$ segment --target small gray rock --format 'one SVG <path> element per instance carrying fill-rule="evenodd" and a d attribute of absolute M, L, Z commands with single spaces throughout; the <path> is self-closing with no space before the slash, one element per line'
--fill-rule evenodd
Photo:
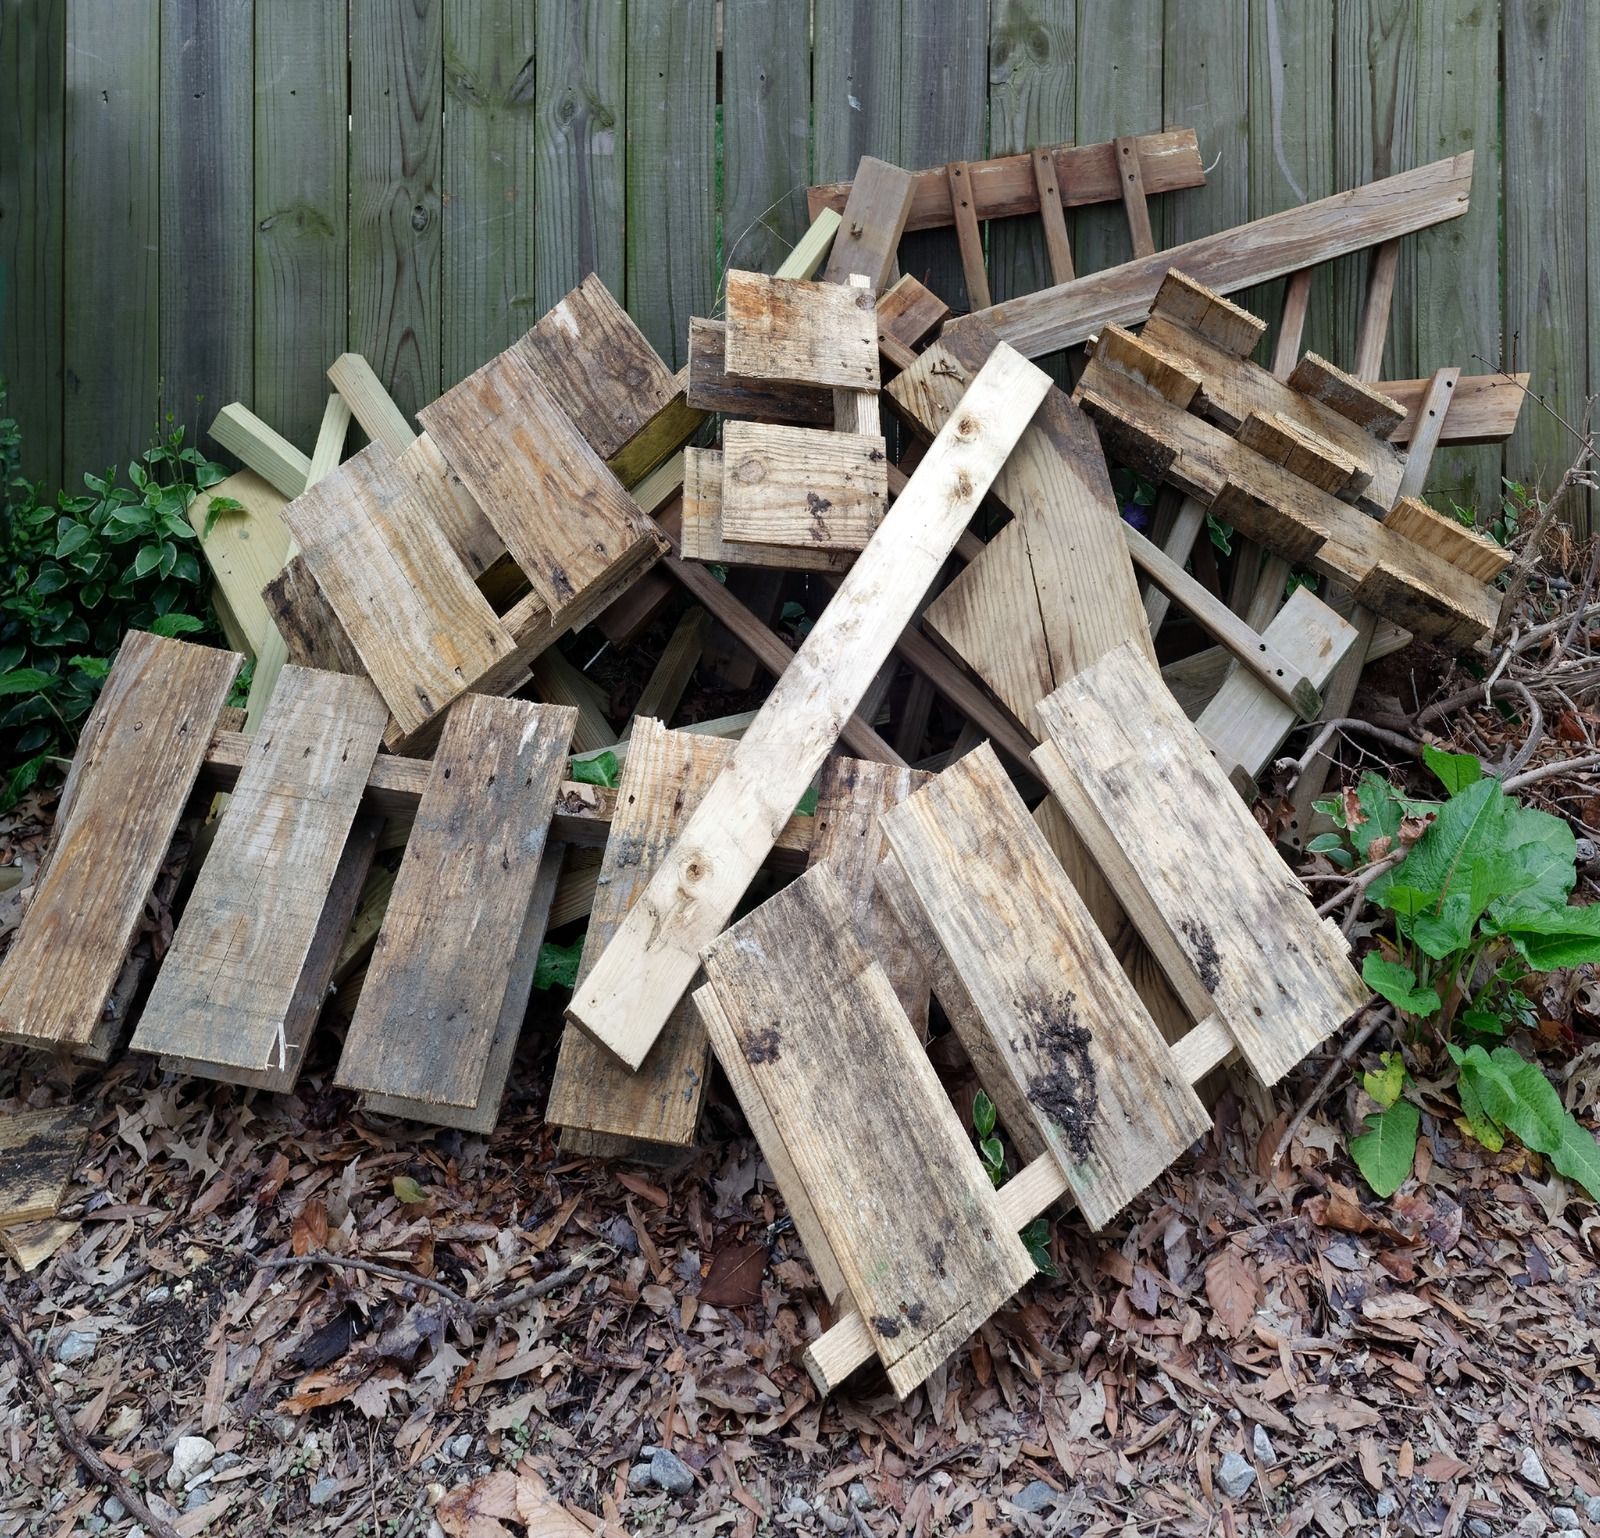
<path fill-rule="evenodd" d="M 1276 1454 L 1272 1443 L 1265 1428 L 1258 1423 L 1254 1426 L 1252 1445 L 1257 1462 L 1269 1466 L 1276 1462 Z"/>
<path fill-rule="evenodd" d="M 1226 1494 L 1232 1499 L 1240 1499 L 1251 1488 L 1256 1478 L 1256 1470 L 1239 1452 L 1230 1452 L 1224 1457 L 1218 1472 L 1218 1480 Z"/>
<path fill-rule="evenodd" d="M 858 1510 L 871 1510 L 875 1505 L 875 1499 L 868 1487 L 862 1481 L 856 1481 L 849 1484 L 847 1490 L 847 1496 L 851 1506 Z"/>
<path fill-rule="evenodd" d="M 337 1478 L 326 1477 L 315 1482 L 311 1487 L 308 1498 L 311 1505 L 319 1508 L 328 1504 L 339 1491 L 340 1482 Z"/>
<path fill-rule="evenodd" d="M 1058 1492 L 1043 1479 L 1035 1479 L 1010 1499 L 1012 1504 L 1025 1512 L 1039 1514 L 1056 1501 Z"/>
<path fill-rule="evenodd" d="M 74 1365 L 89 1360 L 95 1355 L 99 1334 L 94 1331 L 69 1330 L 59 1340 L 54 1351 L 56 1361 L 65 1365 Z"/>
<path fill-rule="evenodd" d="M 652 1475 L 652 1468 L 649 1462 L 634 1464 L 629 1470 L 627 1477 L 628 1488 L 631 1492 L 640 1493 L 650 1488 L 653 1484 Z"/>
<path fill-rule="evenodd" d="M 1519 1466 L 1519 1473 L 1524 1480 L 1539 1489 L 1547 1491 L 1550 1487 L 1550 1481 L 1534 1448 L 1530 1447 L 1525 1450 Z"/>
<path fill-rule="evenodd" d="M 1581 1520 L 1578 1513 L 1572 1506 L 1555 1506 L 1550 1513 L 1555 1526 L 1559 1529 L 1567 1531 L 1576 1531 L 1581 1530 Z"/>
<path fill-rule="evenodd" d="M 471 1453 L 473 1440 L 470 1433 L 462 1433 L 449 1441 L 446 1445 L 446 1450 L 451 1457 L 459 1460 L 467 1457 Z"/>
<path fill-rule="evenodd" d="M 126 1514 L 126 1508 L 117 1496 L 113 1495 L 107 1498 L 102 1507 L 103 1515 L 110 1521 L 114 1522 L 122 1519 Z"/>
<path fill-rule="evenodd" d="M 1395 1497 L 1386 1491 L 1380 1494 L 1375 1504 L 1375 1514 L 1380 1520 L 1394 1515 L 1398 1508 L 1398 1503 Z"/>
<path fill-rule="evenodd" d="M 674 1454 L 664 1449 L 658 1449 L 652 1457 L 650 1465 L 652 1480 L 658 1487 L 674 1495 L 685 1495 L 695 1487 L 694 1473 Z"/>

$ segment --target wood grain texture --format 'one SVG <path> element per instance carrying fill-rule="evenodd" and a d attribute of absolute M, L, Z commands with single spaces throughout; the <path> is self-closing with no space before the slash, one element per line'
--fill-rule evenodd
<path fill-rule="evenodd" d="M 725 924 L 779 827 L 806 788 L 1049 388 L 1049 380 L 1007 347 L 994 352 L 886 517 L 866 554 L 856 561 L 738 746 L 733 763 L 683 831 L 683 835 L 568 1008 L 570 1018 L 629 1064 L 637 1065 L 692 978 L 700 949 Z"/>
<path fill-rule="evenodd" d="M 218 717 L 242 660 L 241 656 L 131 630 L 126 637 L 82 733 L 58 806 L 54 836 L 35 880 L 34 894 L 0 973 L 0 1039 L 69 1050 L 92 1041 L 203 762 Z"/>
<path fill-rule="evenodd" d="M 1210 1126 L 1208 1118 L 1113 953 L 989 746 L 981 744 L 883 818 L 884 832 L 912 895 L 958 976 L 1007 1071 L 1040 1139 L 1060 1163 L 1085 1218 L 1101 1228 Z"/>
<path fill-rule="evenodd" d="M 10 1112 L 0 1122 L 0 1230 L 54 1217 L 78 1167 L 90 1125 L 96 1115 L 92 1107 L 84 1105 L 66 1105 L 39 1110 Z"/>
<path fill-rule="evenodd" d="M 734 755 L 734 744 L 685 732 L 669 732 L 654 718 L 637 719 L 618 791 L 617 805 L 579 966 L 580 988 L 667 856 L 689 818 Z M 553 1125 L 677 1147 L 693 1143 L 706 1088 L 709 1055 L 705 1030 L 690 1000 L 678 1001 L 657 1041 L 634 1073 L 577 1029 L 569 1026 L 562 1038 L 545 1119 Z"/>
<path fill-rule="evenodd" d="M 330 359 L 348 347 L 349 133 L 348 0 L 255 0 L 254 108 L 255 130 L 253 178 L 254 324 L 254 386 L 244 397 L 291 442 L 308 446 L 316 426 L 324 372 Z"/>
<path fill-rule="evenodd" d="M 518 349 L 500 354 L 420 413 L 431 437 L 501 537 L 538 596 L 557 619 L 583 595 L 653 561 L 661 546 L 641 513 Z"/>
<path fill-rule="evenodd" d="M 1028 355 L 1038 355 L 1080 342 L 1107 324 L 1141 320 L 1168 268 L 1176 266 L 1196 280 L 1223 294 L 1459 216 L 1465 212 L 1471 179 L 1470 152 L 1256 221 L 1233 231 L 1198 238 L 1179 247 L 1009 301 L 951 323 L 952 331 L 984 325 Z"/>
<path fill-rule="evenodd" d="M 980 1168 L 960 1122 L 883 973 L 852 930 L 847 902 L 829 868 L 816 867 L 733 927 L 706 952 L 707 975 L 803 1187 L 809 1194 L 856 1309 L 863 1318 L 896 1393 L 905 1396 L 1033 1273 L 1032 1261 L 1000 1214 L 997 1197 Z"/>
<path fill-rule="evenodd" d="M 737 378 L 728 372 L 726 362 L 726 323 L 697 316 L 690 321 L 687 403 L 696 409 L 762 420 L 825 426 L 833 425 L 833 399 L 828 389 L 787 383 Z"/>
<path fill-rule="evenodd" d="M 443 0 L 350 0 L 351 78 L 350 151 L 350 344 L 368 359 L 402 411 L 409 416 L 439 392 L 441 316 L 441 202 L 443 90 Z"/>
<path fill-rule="evenodd" d="M 285 508 L 285 517 L 323 594 L 402 732 L 416 732 L 495 665 L 515 652 L 516 643 L 459 564 L 411 478 L 381 446 L 374 442 Z"/>
<path fill-rule="evenodd" d="M 517 962 L 578 712 L 566 707 L 472 695 L 446 722 L 343 1050 L 336 1082 L 346 1087 L 417 1101 L 472 1108 L 479 1104 L 486 1067 L 504 1017 L 525 1012 L 533 974 Z"/>
<path fill-rule="evenodd" d="M 1198 1020 L 1216 1009 L 1262 1083 L 1272 1085 L 1367 999 L 1367 991 L 1348 959 L 1344 941 L 1317 919 L 1300 883 L 1280 860 L 1149 663 L 1130 648 L 1113 653 L 1066 684 L 1039 707 L 1047 738 L 1034 759 L 1075 828 L 1121 895 L 1139 931 Z"/>
<path fill-rule="evenodd" d="M 772 278 L 760 273 L 732 272 L 727 275 L 725 356 L 727 372 L 741 378 L 849 388 L 876 388 L 880 380 L 874 292 L 845 284 Z"/>
<path fill-rule="evenodd" d="M 858 551 L 863 549 L 885 517 L 888 493 L 887 460 L 883 436 L 729 420 L 724 428 L 721 530 L 724 541 Z"/>
<path fill-rule="evenodd" d="M 861 158 L 823 274 L 825 281 L 844 284 L 855 273 L 866 277 L 875 293 L 889 286 L 912 201 L 914 183 L 910 172 L 868 154 Z"/>
<path fill-rule="evenodd" d="M 305 997 L 300 986 L 387 718 L 382 701 L 366 680 L 284 667 L 135 1034 L 134 1047 L 196 1064 L 292 1078 L 323 997 Z"/>
<path fill-rule="evenodd" d="M 739 566 L 768 567 L 784 570 L 844 572 L 855 561 L 855 550 L 774 545 L 724 539 L 722 528 L 724 461 L 721 451 L 690 449 L 684 451 L 686 468 L 679 547 L 682 557 L 705 563 Z M 746 625 L 740 632 L 744 637 L 755 633 Z M 781 664 L 772 670 L 781 673 Z"/>

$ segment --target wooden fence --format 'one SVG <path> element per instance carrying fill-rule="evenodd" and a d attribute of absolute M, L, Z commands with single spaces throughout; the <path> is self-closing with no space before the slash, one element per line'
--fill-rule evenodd
<path fill-rule="evenodd" d="M 26 470 L 51 481 L 129 457 L 167 411 L 192 424 L 237 398 L 307 448 L 327 391 L 323 369 L 343 349 L 362 350 L 410 411 L 508 343 L 591 268 L 619 294 L 666 357 L 682 361 L 689 316 L 714 310 L 723 264 L 769 266 L 801 228 L 806 182 L 847 176 L 867 151 L 912 167 L 1183 123 L 1198 130 L 1209 185 L 1155 200 L 1156 239 L 1168 245 L 1471 146 L 1478 152 L 1471 213 L 1407 243 L 1386 372 L 1410 377 L 1444 363 L 1528 367 L 1556 412 L 1572 421 L 1600 380 L 1600 233 L 1588 208 L 1600 195 L 1600 0 L 812 0 L 294 0 L 0 0 L 0 368 L 26 436 Z M 1552 483 L 1572 456 L 1572 437 L 1553 416 L 1531 407 L 1510 446 L 1442 454 L 1435 484 L 1467 504 L 1493 505 L 1501 473 Z M 1348 359 L 1365 263 L 1352 258 L 1321 276 L 1308 345 Z M 989 229 L 996 298 L 1045 284 L 1035 220 Z M 1080 272 L 1123 259 L 1128 241 L 1119 210 L 1084 209 L 1073 223 Z M 947 231 L 909 237 L 903 265 L 959 301 L 960 274 Z"/>

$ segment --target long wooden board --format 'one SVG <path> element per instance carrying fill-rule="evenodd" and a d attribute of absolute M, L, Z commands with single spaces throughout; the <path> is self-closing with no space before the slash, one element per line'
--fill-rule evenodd
<path fill-rule="evenodd" d="M 707 947 L 706 971 L 735 1039 L 724 1050 L 740 1052 L 830 1245 L 895 1391 L 905 1396 L 1034 1272 L 1032 1260 L 1006 1222 L 960 1122 L 884 974 L 855 934 L 846 901 L 831 870 L 819 865 L 764 904 Z"/>
<path fill-rule="evenodd" d="M 284 667 L 133 1038 L 136 1049 L 224 1070 L 291 1075 L 322 999 L 301 997 L 300 984 L 388 716 L 374 687 L 363 679 L 290 667 Z"/>
<path fill-rule="evenodd" d="M 1209 1128 L 1211 1122 L 1105 940 L 989 746 L 983 743 L 883 818 L 883 829 L 910 891 L 960 979 L 1010 1077 L 1042 1140 L 1058 1160 L 1089 1224 L 1101 1228 Z"/>
<path fill-rule="evenodd" d="M 630 1066 L 638 1067 L 698 968 L 700 949 L 720 931 L 782 826 L 884 661 L 1048 389 L 1049 379 L 1007 347 L 999 347 L 984 367 L 772 691 L 718 784 L 704 800 L 569 1007 L 569 1017 Z"/>
<path fill-rule="evenodd" d="M 1112 653 L 1053 693 L 1039 708 L 1047 740 L 1033 756 L 1040 772 L 1197 1020 L 1216 1010 L 1263 1084 L 1273 1085 L 1367 999 L 1367 989 L 1350 963 L 1344 939 L 1317 919 L 1300 883 L 1275 852 L 1151 664 L 1129 647 Z"/>
<path fill-rule="evenodd" d="M 58 807 L 55 832 L 18 935 L 0 971 L 0 1039 L 38 1046 L 76 1048 L 90 1047 L 195 782 L 242 656 L 133 630 L 125 638 L 80 738 Z"/>
<path fill-rule="evenodd" d="M 516 974 L 525 920 L 534 891 L 578 713 L 574 708 L 471 695 L 450 715 L 443 731 L 340 1060 L 337 1082 L 346 1087 L 404 1099 L 470 1108 L 478 1104 L 486 1066 L 502 1017 L 526 1008 L 532 973 Z"/>
<path fill-rule="evenodd" d="M 949 323 L 946 335 L 983 325 L 1032 358 L 1079 343 L 1108 324 L 1142 321 L 1168 269 L 1175 268 L 1223 295 L 1461 216 L 1468 209 L 1473 157 L 1470 151 L 1307 204 L 1035 293 L 1024 295 Z"/>

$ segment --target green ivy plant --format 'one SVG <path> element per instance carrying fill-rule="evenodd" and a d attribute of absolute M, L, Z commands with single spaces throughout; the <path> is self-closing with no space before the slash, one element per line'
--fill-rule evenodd
<path fill-rule="evenodd" d="M 993 1187 L 1000 1188 L 1007 1178 L 1004 1145 L 996 1132 L 997 1116 L 996 1107 L 985 1091 L 979 1089 L 974 1098 L 972 1109 L 972 1122 L 977 1138 L 979 1156 Z M 1050 1277 L 1058 1276 L 1058 1270 L 1050 1254 L 1049 1243 L 1050 1232 L 1048 1219 L 1040 1216 L 1020 1231 L 1019 1236 L 1039 1272 Z"/>
<path fill-rule="evenodd" d="M 227 471 L 185 444 L 179 427 L 127 466 L 125 485 L 114 472 L 84 475 L 85 494 L 61 493 L 53 504 L 19 473 L 21 436 L 0 395 L 0 643 L 0 810 L 10 806 L 33 785 L 49 756 L 69 754 L 126 630 L 136 628 L 167 636 L 212 634 L 216 630 L 194 532 L 185 514 L 196 493 L 221 481 Z M 237 504 L 219 497 L 209 513 L 214 518 Z"/>
<path fill-rule="evenodd" d="M 1428 748 L 1423 759 L 1448 793 L 1444 801 L 1414 799 L 1371 772 L 1341 799 L 1318 803 L 1342 831 L 1313 840 L 1311 847 L 1344 868 L 1406 853 L 1369 885 L 1367 898 L 1390 916 L 1392 928 L 1363 962 L 1363 978 L 1397 1010 L 1404 1026 L 1401 1048 L 1384 1056 L 1380 1071 L 1364 1075 L 1364 1089 L 1379 1108 L 1351 1144 L 1351 1154 L 1376 1195 L 1391 1196 L 1410 1172 L 1421 1120 L 1407 1058 L 1454 1072 L 1462 1132 L 1496 1152 L 1510 1134 L 1600 1200 L 1600 1146 L 1564 1107 L 1544 1071 L 1504 1040 L 1513 1029 L 1533 1024 L 1532 979 L 1545 972 L 1600 961 L 1600 906 L 1578 907 L 1568 902 L 1576 882 L 1575 839 L 1565 820 L 1516 802 L 1473 756 Z"/>

